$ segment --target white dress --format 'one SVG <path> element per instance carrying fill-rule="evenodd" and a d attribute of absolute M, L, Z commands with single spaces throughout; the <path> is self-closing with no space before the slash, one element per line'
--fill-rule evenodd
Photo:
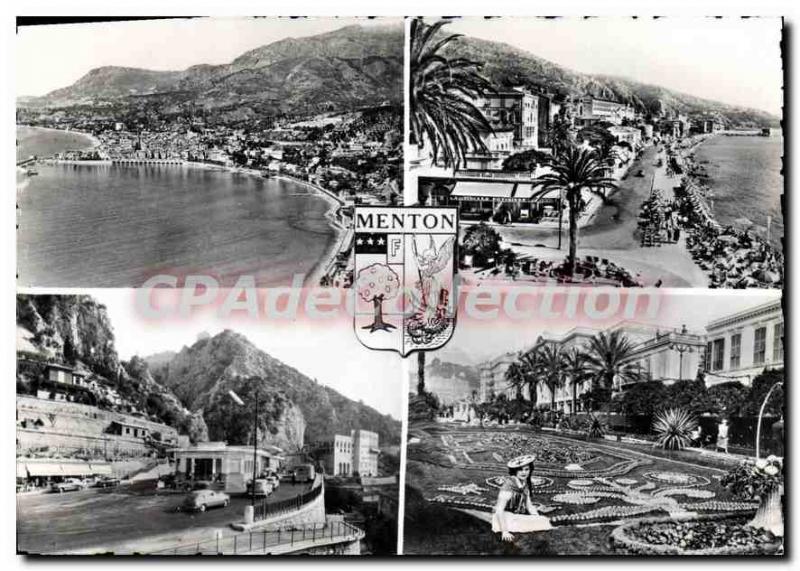
<path fill-rule="evenodd" d="M 503 514 L 506 531 L 513 533 L 520 533 L 548 530 L 552 528 L 549 518 L 536 514 L 529 514 L 527 507 L 528 500 L 530 493 L 526 485 L 519 486 L 516 478 L 510 476 L 505 481 L 498 494 L 508 494 L 509 498 Z M 497 512 L 492 513 L 492 532 L 502 532 Z"/>

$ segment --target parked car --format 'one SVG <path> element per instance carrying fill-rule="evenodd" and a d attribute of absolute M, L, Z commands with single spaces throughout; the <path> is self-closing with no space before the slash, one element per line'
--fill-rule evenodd
<path fill-rule="evenodd" d="M 187 511 L 194 511 L 205 512 L 208 508 L 215 507 L 227 507 L 230 503 L 230 496 L 224 492 L 205 489 L 207 490 L 198 490 L 190 492 L 186 497 L 182 505 L 183 509 Z"/>
<path fill-rule="evenodd" d="M 52 492 L 63 493 L 69 491 L 77 491 L 82 490 L 87 486 L 82 480 L 75 478 L 69 478 L 63 481 L 51 484 L 50 489 Z"/>
<path fill-rule="evenodd" d="M 256 480 L 255 495 L 258 496 L 267 496 L 271 494 L 274 490 L 274 486 L 265 478 L 260 478 Z M 252 496 L 253 492 L 253 481 L 251 480 L 247 482 L 247 494 Z"/>
<path fill-rule="evenodd" d="M 94 483 L 94 487 L 101 488 L 106 488 L 119 486 L 121 482 L 119 478 L 109 477 L 101 477 Z"/>
<path fill-rule="evenodd" d="M 280 479 L 277 474 L 271 474 L 267 476 L 264 479 L 272 485 L 273 489 L 275 489 L 279 487 L 280 483 Z"/>

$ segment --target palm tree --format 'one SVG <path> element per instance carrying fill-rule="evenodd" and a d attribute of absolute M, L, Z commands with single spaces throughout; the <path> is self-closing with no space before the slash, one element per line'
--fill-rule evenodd
<path fill-rule="evenodd" d="M 422 149 L 426 139 L 431 143 L 434 162 L 441 158 L 445 166 L 457 168 L 465 159 L 465 154 L 471 150 L 488 152 L 480 134 L 493 132 L 491 125 L 472 100 L 494 90 L 491 85 L 479 72 L 480 64 L 465 58 L 448 58 L 441 54 L 444 47 L 461 36 L 457 34 L 441 37 L 438 33 L 448 21 L 443 20 L 430 25 L 425 24 L 420 17 L 411 21 L 410 82 L 410 121 L 412 142 Z"/>
<path fill-rule="evenodd" d="M 583 384 L 589 378 L 588 374 L 587 357 L 585 353 L 577 348 L 572 348 L 564 357 L 563 368 L 565 376 L 569 379 L 572 391 L 572 414 L 576 413 L 577 405 L 577 390 L 578 386 Z"/>
<path fill-rule="evenodd" d="M 606 166 L 601 163 L 593 151 L 570 146 L 555 160 L 551 167 L 552 172 L 541 175 L 536 179 L 544 191 L 555 189 L 565 192 L 569 208 L 569 238 L 568 273 L 570 277 L 574 276 L 577 259 L 577 251 L 578 233 L 577 214 L 583 190 L 587 190 L 605 200 L 603 189 L 616 187 L 615 180 L 606 177 Z"/>
<path fill-rule="evenodd" d="M 555 116 L 548 130 L 547 134 L 553 153 L 553 157 L 558 157 L 568 148 L 574 144 L 574 136 L 570 122 L 566 114 L 560 114 Z"/>
<path fill-rule="evenodd" d="M 506 370 L 504 376 L 509 385 L 515 389 L 517 400 L 522 400 L 522 389 L 527 384 L 527 380 L 523 366 L 518 362 L 512 362 Z"/>
<path fill-rule="evenodd" d="M 551 395 L 551 412 L 555 412 L 555 406 L 556 390 L 564 384 L 564 355 L 561 350 L 561 346 L 554 343 L 546 343 L 538 347 L 537 351 L 539 355 L 537 360 L 539 377 L 543 381 L 550 391 Z"/>
<path fill-rule="evenodd" d="M 531 413 L 535 410 L 537 402 L 537 388 L 539 381 L 538 372 L 539 354 L 534 348 L 522 354 L 521 354 L 518 361 L 523 372 L 527 387 L 531 406 Z"/>
<path fill-rule="evenodd" d="M 642 378 L 641 368 L 631 360 L 634 350 L 634 345 L 624 334 L 621 330 L 615 330 L 609 333 L 601 332 L 591 339 L 586 353 L 587 377 L 607 389 L 613 389 L 616 380 L 621 385 L 631 382 L 639 382 Z"/>

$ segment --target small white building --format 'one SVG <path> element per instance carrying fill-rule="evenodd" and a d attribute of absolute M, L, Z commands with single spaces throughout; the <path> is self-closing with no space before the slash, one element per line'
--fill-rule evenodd
<path fill-rule="evenodd" d="M 252 446 L 230 446 L 223 442 L 206 442 L 175 450 L 176 468 L 176 475 L 192 480 L 204 480 L 224 483 L 226 492 L 241 493 L 246 492 L 246 482 L 252 479 L 253 471 L 254 451 Z M 269 471 L 277 472 L 284 461 L 281 448 L 269 446 L 256 449 L 256 474 L 259 476 Z"/>

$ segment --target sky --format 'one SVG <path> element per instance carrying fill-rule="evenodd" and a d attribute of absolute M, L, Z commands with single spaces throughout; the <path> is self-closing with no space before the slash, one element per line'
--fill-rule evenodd
<path fill-rule="evenodd" d="M 642 19 L 606 17 L 599 19 L 577 19 L 507 18 L 492 20 L 468 18 L 450 23 L 450 30 L 471 36 L 507 43 L 558 64 L 585 73 L 618 75 L 722 102 L 759 109 L 780 116 L 782 104 L 781 20 L 777 18 L 752 19 L 678 18 Z M 199 63 L 220 64 L 229 62 L 246 51 L 288 37 L 301 37 L 327 32 L 356 22 L 370 26 L 399 20 L 395 19 L 372 20 L 347 18 L 283 19 L 216 18 L 202 19 L 22 27 L 17 33 L 17 96 L 40 95 L 72 84 L 94 67 L 113 65 L 178 71 Z"/>
<path fill-rule="evenodd" d="M 226 64 L 249 50 L 290 37 L 302 37 L 320 34 L 354 24 L 367 26 L 401 22 L 396 18 L 369 19 L 365 18 L 309 18 L 305 19 L 275 18 L 205 18 L 36 26 L 19 27 L 17 34 L 17 96 L 41 96 L 53 90 L 71 85 L 93 68 L 108 66 L 134 67 L 157 70 L 182 70 L 197 64 Z"/>
<path fill-rule="evenodd" d="M 356 401 L 360 400 L 384 414 L 389 414 L 399 421 L 402 416 L 402 397 L 405 389 L 401 357 L 397 353 L 367 350 L 357 340 L 350 320 L 311 325 L 298 322 L 231 318 L 225 319 L 218 318 L 213 310 L 201 311 L 187 319 L 144 320 L 136 309 L 133 289 L 94 289 L 80 292 L 90 295 L 105 306 L 115 335 L 115 346 L 121 359 L 127 360 L 134 355 L 145 356 L 164 351 L 180 351 L 183 346 L 190 346 L 198 340 L 198 334 L 206 332 L 213 336 L 225 329 L 231 329 L 247 337 L 256 347 L 308 376 Z"/>
<path fill-rule="evenodd" d="M 501 41 L 573 70 L 585 73 L 615 75 L 730 104 L 755 108 L 781 117 L 782 97 L 781 20 L 777 18 L 751 19 L 681 18 L 638 19 L 605 17 L 600 19 L 563 18 L 559 19 L 506 18 L 493 20 L 466 18 L 448 25 L 449 31 L 492 41 Z"/>

